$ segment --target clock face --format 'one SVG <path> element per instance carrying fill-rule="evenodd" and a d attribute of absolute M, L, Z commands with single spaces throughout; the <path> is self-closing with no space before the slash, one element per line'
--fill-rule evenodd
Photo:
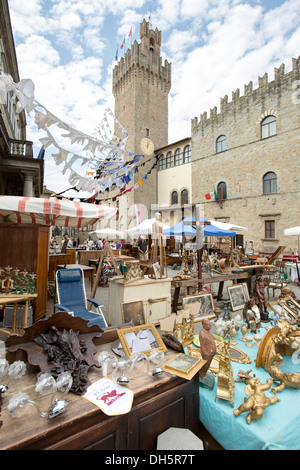
<path fill-rule="evenodd" d="M 144 154 L 149 155 L 151 155 L 154 151 L 154 145 L 152 141 L 148 138 L 147 139 L 146 137 L 142 139 L 141 144 L 141 148 Z"/>

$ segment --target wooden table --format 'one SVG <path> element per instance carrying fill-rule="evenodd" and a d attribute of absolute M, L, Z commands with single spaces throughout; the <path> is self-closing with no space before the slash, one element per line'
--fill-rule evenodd
<path fill-rule="evenodd" d="M 198 288 L 200 284 L 204 285 L 216 283 L 218 282 L 219 284 L 218 292 L 217 296 L 217 300 L 221 300 L 225 280 L 226 281 L 232 280 L 234 284 L 239 280 L 248 278 L 248 273 L 241 272 L 236 274 L 220 275 L 216 274 L 215 276 L 203 277 L 202 279 L 194 278 L 182 280 L 172 280 L 171 286 L 175 288 L 174 291 L 172 303 L 172 312 L 176 312 L 178 308 L 178 302 L 181 288 L 187 288 L 188 294 L 189 294 L 191 288 L 196 286 Z"/>
<path fill-rule="evenodd" d="M 78 264 L 67 264 L 65 265 L 57 265 L 57 268 L 60 269 L 70 269 L 79 268 L 83 270 L 84 276 L 86 278 L 90 278 L 91 286 L 92 289 L 94 275 L 96 272 L 96 271 L 95 267 Z"/>
<path fill-rule="evenodd" d="M 124 262 L 133 261 L 135 260 L 135 258 L 130 256 L 124 255 L 118 255 L 114 257 L 115 261 L 120 261 Z M 88 261 L 89 266 L 93 265 L 97 265 L 99 261 L 99 258 L 92 257 L 94 258 L 89 258 Z M 106 257 L 103 259 L 107 259 L 111 262 L 111 258 L 110 257 Z"/>
<path fill-rule="evenodd" d="M 3 328 L 0 329 L 3 332 L 7 334 L 20 334 L 23 332 L 23 328 L 26 328 L 28 323 L 28 315 L 29 301 L 37 299 L 37 294 L 0 294 L 0 306 L 4 306 L 9 304 L 13 304 L 12 330 L 8 330 Z M 25 303 L 25 305 L 20 305 L 20 302 Z"/>
<path fill-rule="evenodd" d="M 12 418 L 7 411 L 9 396 L 3 396 L 1 419 L 3 423 L 0 434 L 0 450 L 148 450 L 156 450 L 157 436 L 171 427 L 187 428 L 196 433 L 198 428 L 199 418 L 199 378 L 197 373 L 192 380 L 182 379 L 166 372 L 155 379 L 148 375 L 146 363 L 141 368 L 135 369 L 131 375 L 130 388 L 135 393 L 131 411 L 127 414 L 115 416 L 107 416 L 96 406 L 84 398 L 71 393 L 66 396 L 69 405 L 64 413 L 52 419 L 41 418 L 34 407 L 29 407 L 29 413 L 19 418 Z M 40 396 L 34 390 L 36 383 L 36 368 L 29 368 L 26 375 L 19 380 L 13 381 L 10 387 L 10 396 L 19 391 L 27 393 L 33 400 Z M 111 343 L 118 338 L 115 329 L 108 334 L 114 332 L 114 336 L 110 343 L 97 344 L 97 355 L 103 350 L 111 352 Z M 89 372 L 89 378 L 92 383 L 101 378 L 100 369 L 92 367 Z M 177 353 L 170 351 L 165 356 L 166 361 Z M 42 405 L 49 402 L 49 397 L 41 397 Z M 98 341 L 104 341 L 105 332 Z"/>

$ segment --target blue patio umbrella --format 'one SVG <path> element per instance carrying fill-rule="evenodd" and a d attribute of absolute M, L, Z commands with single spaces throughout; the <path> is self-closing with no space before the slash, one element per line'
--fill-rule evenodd
<path fill-rule="evenodd" d="M 163 235 L 168 236 L 183 236 L 181 235 L 190 236 L 196 236 L 196 217 L 190 217 L 185 219 L 171 227 L 163 231 Z M 231 231 L 218 228 L 212 224 L 204 226 L 204 236 L 208 236 L 227 237 L 227 236 L 234 237 L 236 234 L 236 232 Z M 208 222 L 202 217 L 200 217 L 200 222 Z M 184 223 L 186 222 L 194 222 L 193 225 Z"/>

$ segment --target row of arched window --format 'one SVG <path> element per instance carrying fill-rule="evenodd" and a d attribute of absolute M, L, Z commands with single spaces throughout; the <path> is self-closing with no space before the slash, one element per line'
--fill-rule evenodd
<path fill-rule="evenodd" d="M 261 138 L 263 139 L 276 135 L 276 120 L 275 116 L 271 115 L 267 117 L 261 122 Z M 221 135 L 217 138 L 216 143 L 216 153 L 219 153 L 224 151 L 227 150 L 227 139 L 225 135 Z"/>
<path fill-rule="evenodd" d="M 263 194 L 265 195 L 272 194 L 277 192 L 277 177 L 276 173 L 272 172 L 267 172 L 263 177 Z M 223 200 L 227 198 L 227 186 L 225 182 L 221 181 L 217 186 L 217 195 L 219 199 Z"/>
<path fill-rule="evenodd" d="M 162 170 L 183 164 L 184 163 L 189 163 L 191 160 L 191 147 L 192 146 L 188 145 L 184 147 L 183 151 L 183 153 L 181 148 L 177 148 L 174 153 L 174 155 L 172 151 L 169 151 L 166 155 L 162 154 L 159 156 L 158 165 L 158 170 Z"/>
<path fill-rule="evenodd" d="M 189 203 L 188 199 L 188 191 L 186 188 L 179 193 L 178 191 L 174 190 L 171 194 L 171 205 L 178 204 L 180 203 L 181 207 L 182 206 Z M 180 196 L 180 201 L 179 198 L 179 194 Z"/>

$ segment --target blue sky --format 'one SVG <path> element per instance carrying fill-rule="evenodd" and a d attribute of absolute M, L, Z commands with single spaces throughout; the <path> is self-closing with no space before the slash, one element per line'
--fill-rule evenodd
<path fill-rule="evenodd" d="M 54 114 L 67 123 L 90 135 L 102 120 L 106 108 L 114 109 L 111 78 L 117 48 L 126 37 L 125 51 L 131 44 L 127 38 L 131 28 L 133 40 L 139 40 L 139 23 L 151 14 L 152 27 L 162 31 L 162 58 L 172 62 L 172 87 L 169 97 L 169 143 L 190 135 L 190 120 L 215 106 L 219 109 L 220 98 L 227 94 L 230 101 L 232 92 L 239 88 L 242 96 L 245 84 L 252 80 L 255 89 L 258 80 L 266 71 L 269 75 L 269 80 L 273 80 L 274 68 L 284 63 L 287 72 L 291 69 L 292 57 L 299 57 L 300 31 L 300 0 L 152 0 L 8 0 L 19 66 L 20 78 L 31 78 L 34 82 L 36 99 Z M 45 183 L 49 189 L 59 192 L 70 187 L 67 174 L 63 176 L 47 151 L 45 173 Z M 38 130 L 29 115 L 27 136 L 38 150 L 43 132 Z M 124 53 L 119 47 L 118 52 L 119 59 Z M 71 196 L 72 191 L 65 194 Z"/>

